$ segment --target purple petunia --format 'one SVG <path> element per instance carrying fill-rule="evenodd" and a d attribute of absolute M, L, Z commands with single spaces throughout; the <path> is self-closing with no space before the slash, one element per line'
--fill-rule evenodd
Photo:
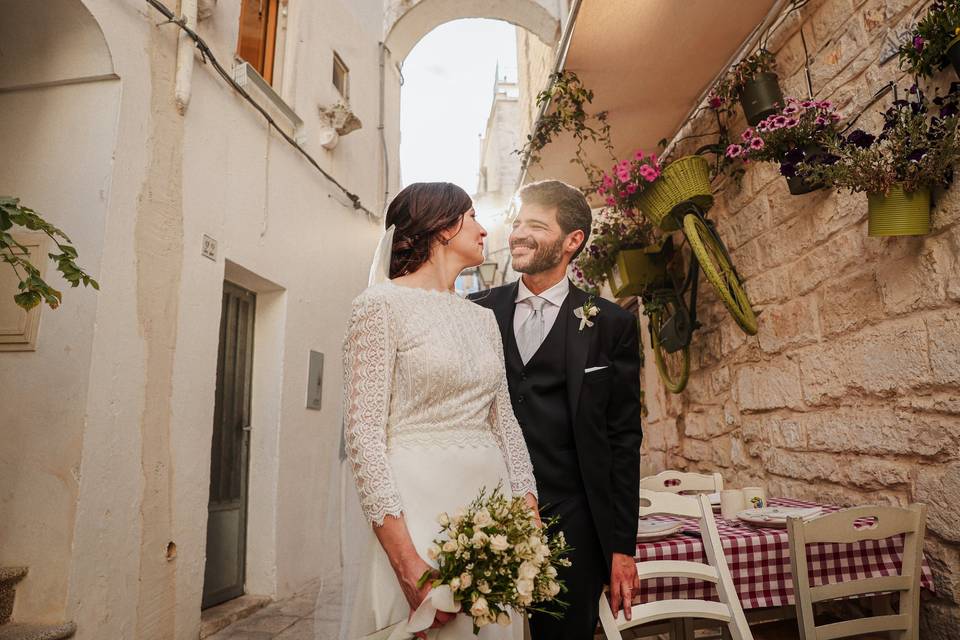
<path fill-rule="evenodd" d="M 725 155 L 729 158 L 734 158 L 739 157 L 743 153 L 743 149 L 740 145 L 736 144 L 731 144 L 727 147 Z"/>
<path fill-rule="evenodd" d="M 762 138 L 756 137 L 750 141 L 749 145 L 751 150 L 759 150 L 764 148 L 765 144 Z"/>

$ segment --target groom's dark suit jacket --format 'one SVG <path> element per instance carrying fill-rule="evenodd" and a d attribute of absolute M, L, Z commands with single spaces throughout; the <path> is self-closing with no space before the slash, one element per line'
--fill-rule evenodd
<path fill-rule="evenodd" d="M 594 326 L 579 330 L 580 320 L 573 312 L 589 300 L 589 295 L 572 284 L 553 327 L 539 350 L 524 367 L 519 357 L 513 330 L 515 303 L 518 287 L 516 282 L 469 296 L 473 301 L 494 311 L 503 339 L 512 403 L 527 441 L 542 505 L 564 497 L 561 493 L 579 488 L 585 495 L 608 567 L 613 551 L 634 556 L 639 506 L 639 449 L 642 440 L 639 384 L 640 364 L 637 319 L 608 300 L 593 298 L 600 313 L 592 319 Z M 523 419 L 539 415 L 538 425 Z M 551 386 L 551 380 L 561 381 Z"/>

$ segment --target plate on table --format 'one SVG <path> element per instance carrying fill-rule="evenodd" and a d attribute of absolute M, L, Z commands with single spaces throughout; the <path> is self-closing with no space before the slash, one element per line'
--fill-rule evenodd
<path fill-rule="evenodd" d="M 637 542 L 648 542 L 662 539 L 674 534 L 683 528 L 683 523 L 672 521 L 665 521 L 641 519 L 638 521 Z"/>
<path fill-rule="evenodd" d="M 737 518 L 749 524 L 762 527 L 783 528 L 787 526 L 787 517 L 800 517 L 807 521 L 822 514 L 823 509 L 819 507 L 802 508 L 798 507 L 766 507 L 743 510 L 737 514 Z"/>

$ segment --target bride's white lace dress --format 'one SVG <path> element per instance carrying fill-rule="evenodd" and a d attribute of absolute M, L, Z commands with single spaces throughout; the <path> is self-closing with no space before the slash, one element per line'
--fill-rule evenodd
<path fill-rule="evenodd" d="M 451 294 L 407 287 L 388 282 L 370 287 L 355 300 L 344 348 L 345 403 L 344 408 L 346 453 L 350 461 L 363 513 L 369 522 L 381 524 L 386 516 L 403 516 L 419 554 L 427 560 L 426 548 L 439 532 L 436 516 L 442 511 L 452 512 L 471 501 L 483 486 L 490 490 L 500 482 L 515 495 L 536 494 L 535 480 L 522 433 L 513 414 L 506 379 L 500 334 L 492 312 Z M 358 552 L 363 559 L 351 584 L 344 586 L 356 590 L 348 601 L 345 636 L 353 639 L 406 619 L 410 610 L 387 559 L 375 537 L 369 535 Z M 469 618 L 459 614 L 455 620 L 430 637 L 441 639 L 474 639 Z M 508 627 L 493 625 L 481 629 L 480 639 L 522 638 L 522 622 L 518 619 Z M 349 536 L 362 536 L 364 532 L 344 532 Z"/>

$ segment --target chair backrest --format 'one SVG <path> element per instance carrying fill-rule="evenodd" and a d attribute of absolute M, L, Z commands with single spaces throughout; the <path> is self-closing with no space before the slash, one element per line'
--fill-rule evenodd
<path fill-rule="evenodd" d="M 673 493 L 690 492 L 718 492 L 722 490 L 724 485 L 722 476 L 718 473 L 708 474 L 689 473 L 672 470 L 667 470 L 653 476 L 642 478 L 640 484 L 641 489 L 652 491 Z"/>
<path fill-rule="evenodd" d="M 847 509 L 806 521 L 795 517 L 788 518 L 788 531 L 797 617 L 804 640 L 818 640 L 822 637 L 841 638 L 885 631 L 900 631 L 904 640 L 917 640 L 919 636 L 919 602 L 922 565 L 922 544 L 925 530 L 926 508 L 924 504 L 913 504 L 906 508 L 870 506 Z M 858 579 L 814 587 L 810 587 L 806 545 L 820 543 L 850 544 L 861 541 L 885 539 L 902 534 L 904 539 L 901 571 L 899 575 Z M 821 626 L 819 631 L 814 622 L 813 603 L 840 598 L 887 592 L 900 592 L 899 615 L 880 615 Z"/>
<path fill-rule="evenodd" d="M 600 610 L 601 625 L 608 640 L 622 640 L 621 631 L 643 624 L 677 618 L 706 618 L 725 622 L 733 640 L 753 640 L 728 568 L 711 506 L 706 495 L 684 495 L 640 489 L 640 515 L 667 515 L 697 519 L 707 563 L 684 561 L 651 561 L 636 563 L 640 581 L 665 577 L 680 577 L 707 581 L 715 584 L 719 595 L 719 602 L 699 599 L 674 599 L 632 605 L 632 620 L 627 621 L 622 613 L 614 618 L 606 597 L 601 595 Z"/>

